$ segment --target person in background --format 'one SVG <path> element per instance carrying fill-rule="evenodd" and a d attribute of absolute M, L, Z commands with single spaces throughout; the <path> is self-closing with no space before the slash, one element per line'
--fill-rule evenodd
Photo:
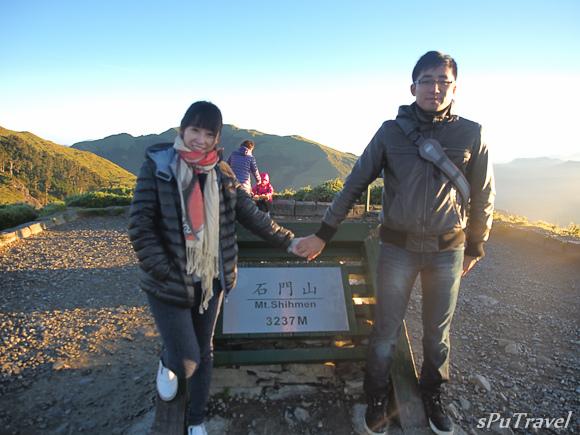
<path fill-rule="evenodd" d="M 257 206 L 260 210 L 269 214 L 270 212 L 274 191 L 273 187 L 270 183 L 270 178 L 268 173 L 260 173 L 261 181 L 253 187 L 252 192 L 254 201 L 256 202 Z"/>
<path fill-rule="evenodd" d="M 252 153 L 255 147 L 255 143 L 251 140 L 245 140 L 240 146 L 238 150 L 234 150 L 229 157 L 227 161 L 244 190 L 249 194 L 251 194 L 252 187 L 251 186 L 251 175 L 255 178 L 256 183 L 260 184 L 261 178 L 257 166 L 256 160 Z"/>
<path fill-rule="evenodd" d="M 453 57 L 431 50 L 419 59 L 413 70 L 410 90 L 415 99 L 412 104 L 400 106 L 396 119 L 384 122 L 372 139 L 354 166 L 343 187 L 326 212 L 318 232 L 301 240 L 296 251 L 310 259 L 315 258 L 330 240 L 356 200 L 372 181 L 382 173 L 384 182 L 380 232 L 381 244 L 377 268 L 375 321 L 369 342 L 364 386 L 367 402 L 365 424 L 368 434 L 384 434 L 388 427 L 387 402 L 389 386 L 389 373 L 416 275 L 421 275 L 423 318 L 423 363 L 419 383 L 423 401 L 431 429 L 438 434 L 452 434 L 453 425 L 442 402 L 442 387 L 449 379 L 450 349 L 450 328 L 462 279 L 484 255 L 484 244 L 488 239 L 492 223 L 495 193 L 494 180 L 488 146 L 483 139 L 481 125 L 453 114 L 452 105 L 456 90 L 457 65 Z M 455 168 L 453 182 L 439 166 L 422 157 L 426 148 L 418 148 L 421 137 L 439 140 L 445 155 L 446 169 Z M 469 189 L 462 189 L 467 183 L 458 184 L 459 179 L 468 181 Z M 434 142 L 423 141 L 434 150 Z M 459 193 L 467 190 L 465 198 Z"/>
<path fill-rule="evenodd" d="M 163 344 L 156 380 L 157 397 L 155 419 L 151 433 L 157 435 L 203 435 L 207 433 L 204 424 L 205 410 L 209 394 L 213 360 L 213 335 L 223 296 L 236 285 L 238 250 L 236 242 L 236 221 L 275 246 L 292 251 L 294 234 L 272 221 L 268 215 L 260 212 L 251 198 L 243 189 L 228 165 L 218 160 L 218 144 L 222 127 L 221 111 L 211 102 L 200 101 L 191 105 L 182 119 L 179 132 L 174 142 L 154 145 L 147 149 L 145 161 L 140 170 L 130 211 L 128 233 L 139 262 L 140 286 L 145 292 Z"/>

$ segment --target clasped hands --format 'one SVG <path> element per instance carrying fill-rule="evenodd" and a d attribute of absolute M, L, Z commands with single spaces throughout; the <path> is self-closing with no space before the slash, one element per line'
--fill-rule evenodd
<path fill-rule="evenodd" d="M 305 258 L 310 261 L 318 257 L 324 248 L 326 243 L 316 235 L 313 234 L 305 237 L 298 237 L 293 239 L 290 246 L 288 250 L 295 255 Z"/>

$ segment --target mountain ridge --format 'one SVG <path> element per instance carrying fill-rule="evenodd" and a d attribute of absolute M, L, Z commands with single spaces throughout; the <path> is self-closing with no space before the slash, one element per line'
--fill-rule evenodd
<path fill-rule="evenodd" d="M 518 158 L 506 163 L 495 164 L 497 193 L 496 208 L 534 220 L 541 220 L 565 226 L 572 222 L 580 222 L 580 162 L 575 160 L 564 160 L 552 157 Z M 49 157 L 57 151 L 80 164 L 89 167 L 95 164 L 105 176 L 97 185 L 111 184 L 123 176 L 111 174 L 111 170 L 124 168 L 133 174 L 137 173 L 144 159 L 145 149 L 150 145 L 161 142 L 173 142 L 178 129 L 170 128 L 161 133 L 136 136 L 126 133 L 111 134 L 102 139 L 80 142 L 68 147 L 45 140 L 28 131 L 16 132 L 0 127 L 0 203 L 16 202 L 16 198 L 33 198 L 62 197 L 48 193 L 44 181 L 38 179 L 31 183 L 24 179 L 11 183 L 7 176 L 6 142 L 11 135 L 22 142 L 39 147 L 37 151 Z M 233 125 L 224 125 L 220 147 L 224 147 L 224 159 L 246 139 L 253 139 L 256 143 L 255 153 L 260 171 L 270 173 L 276 190 L 280 192 L 286 188 L 298 189 L 307 185 L 315 186 L 334 178 L 344 179 L 350 172 L 357 158 L 354 154 L 337 151 L 330 147 L 297 135 L 283 136 L 274 135 L 251 129 L 243 129 Z M 134 176 L 124 171 L 125 184 L 132 184 Z M 93 174 L 95 169 L 86 168 L 86 173 Z M 100 156 L 106 160 L 91 160 Z M 49 188 L 53 183 L 48 179 Z"/>
<path fill-rule="evenodd" d="M 224 160 L 246 139 L 252 139 L 256 145 L 254 152 L 260 172 L 270 172 L 272 183 L 278 192 L 288 188 L 298 189 L 306 185 L 317 185 L 329 179 L 346 177 L 352 168 L 357 158 L 354 154 L 341 152 L 324 145 L 297 135 L 285 136 L 274 135 L 251 129 L 243 129 L 227 123 L 223 128 L 219 146 L 224 148 Z M 132 173 L 137 174 L 144 158 L 145 150 L 148 146 L 161 142 L 173 142 L 178 128 L 171 128 L 159 134 L 135 136 L 125 133 L 114 135 L 98 140 L 79 142 L 72 145 L 73 148 L 92 152 L 114 162 Z"/>

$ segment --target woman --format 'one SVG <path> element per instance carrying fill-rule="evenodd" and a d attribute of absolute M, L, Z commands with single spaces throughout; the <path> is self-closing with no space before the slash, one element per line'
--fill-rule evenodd
<path fill-rule="evenodd" d="M 146 292 L 151 310 L 162 339 L 163 345 L 156 381 L 158 395 L 153 433 L 182 435 L 186 423 L 188 435 L 207 434 L 203 424 L 205 409 L 209 394 L 213 356 L 213 334 L 223 295 L 234 287 L 236 279 L 237 248 L 235 236 L 235 220 L 274 245 L 293 251 L 295 242 L 293 233 L 271 221 L 268 215 L 259 211 L 251 198 L 241 187 L 228 165 L 219 160 L 217 146 L 222 126 L 221 111 L 212 103 L 201 101 L 191 105 L 182 119 L 179 134 L 173 143 L 158 144 L 147 149 L 145 161 L 140 171 L 130 212 L 129 236 L 138 258 L 140 267 L 140 286 Z"/>

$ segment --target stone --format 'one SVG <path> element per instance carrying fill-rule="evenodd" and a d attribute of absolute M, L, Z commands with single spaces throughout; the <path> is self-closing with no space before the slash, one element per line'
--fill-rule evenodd
<path fill-rule="evenodd" d="M 252 387 L 232 387 L 227 390 L 230 395 L 236 397 L 256 399 L 261 396 L 263 392 L 263 388 L 260 386 L 256 386 Z"/>
<path fill-rule="evenodd" d="M 246 370 L 242 369 L 224 368 L 214 368 L 212 375 L 212 383 L 211 381 L 212 391 L 220 391 L 228 388 L 253 387 L 257 387 L 257 376 L 251 374 Z"/>
<path fill-rule="evenodd" d="M 462 410 L 467 411 L 471 408 L 471 404 L 468 400 L 463 397 L 459 397 L 459 402 Z"/>
<path fill-rule="evenodd" d="M 353 395 L 362 394 L 363 392 L 363 380 L 346 380 L 344 383 L 344 393 L 347 394 Z"/>
<path fill-rule="evenodd" d="M 473 299 L 476 299 L 482 306 L 487 307 L 492 307 L 498 304 L 500 302 L 498 301 L 492 297 L 485 295 L 478 295 Z"/>
<path fill-rule="evenodd" d="M 265 387 L 265 393 L 266 397 L 270 400 L 280 400 L 298 396 L 303 395 L 310 395 L 314 394 L 319 391 L 317 387 L 306 385 L 288 385 L 276 389 L 269 387 Z"/>
<path fill-rule="evenodd" d="M 315 216 L 320 217 L 325 216 L 323 215 L 327 212 L 326 211 L 331 204 L 332 203 L 324 202 L 317 202 L 316 205 L 316 209 Z"/>
<path fill-rule="evenodd" d="M 294 216 L 295 212 L 295 208 L 296 202 L 295 200 L 281 199 L 274 199 L 272 206 L 272 214 L 276 215 L 289 216 Z"/>
<path fill-rule="evenodd" d="M 296 202 L 294 212 L 295 216 L 314 216 L 316 212 L 316 202 L 312 201 L 304 201 L 300 202 Z"/>
<path fill-rule="evenodd" d="M 453 420 L 458 421 L 456 420 L 460 420 L 461 416 L 461 415 L 455 403 L 450 403 L 447 407 L 449 413 Z"/>
<path fill-rule="evenodd" d="M 471 382 L 477 386 L 483 388 L 487 393 L 491 392 L 491 385 L 488 379 L 481 375 L 478 374 L 473 376 L 470 379 Z"/>
<path fill-rule="evenodd" d="M 522 349 L 521 345 L 513 342 L 504 347 L 504 351 L 509 354 L 513 354 L 516 355 L 520 353 L 521 353 Z"/>
<path fill-rule="evenodd" d="M 207 421 L 205 425 L 206 425 L 206 429 L 209 434 L 223 434 L 228 432 L 229 426 L 229 421 L 222 417 L 218 416 L 214 416 L 214 417 Z"/>
<path fill-rule="evenodd" d="M 491 432 L 495 434 L 504 435 L 513 435 L 514 433 L 512 429 L 508 427 L 506 428 L 500 427 L 499 422 L 495 422 L 497 423 L 492 424 L 490 428 Z"/>
<path fill-rule="evenodd" d="M 303 408 L 297 407 L 294 411 L 294 415 L 296 419 L 297 420 L 301 422 L 306 422 L 310 419 L 310 415 L 308 411 Z"/>

